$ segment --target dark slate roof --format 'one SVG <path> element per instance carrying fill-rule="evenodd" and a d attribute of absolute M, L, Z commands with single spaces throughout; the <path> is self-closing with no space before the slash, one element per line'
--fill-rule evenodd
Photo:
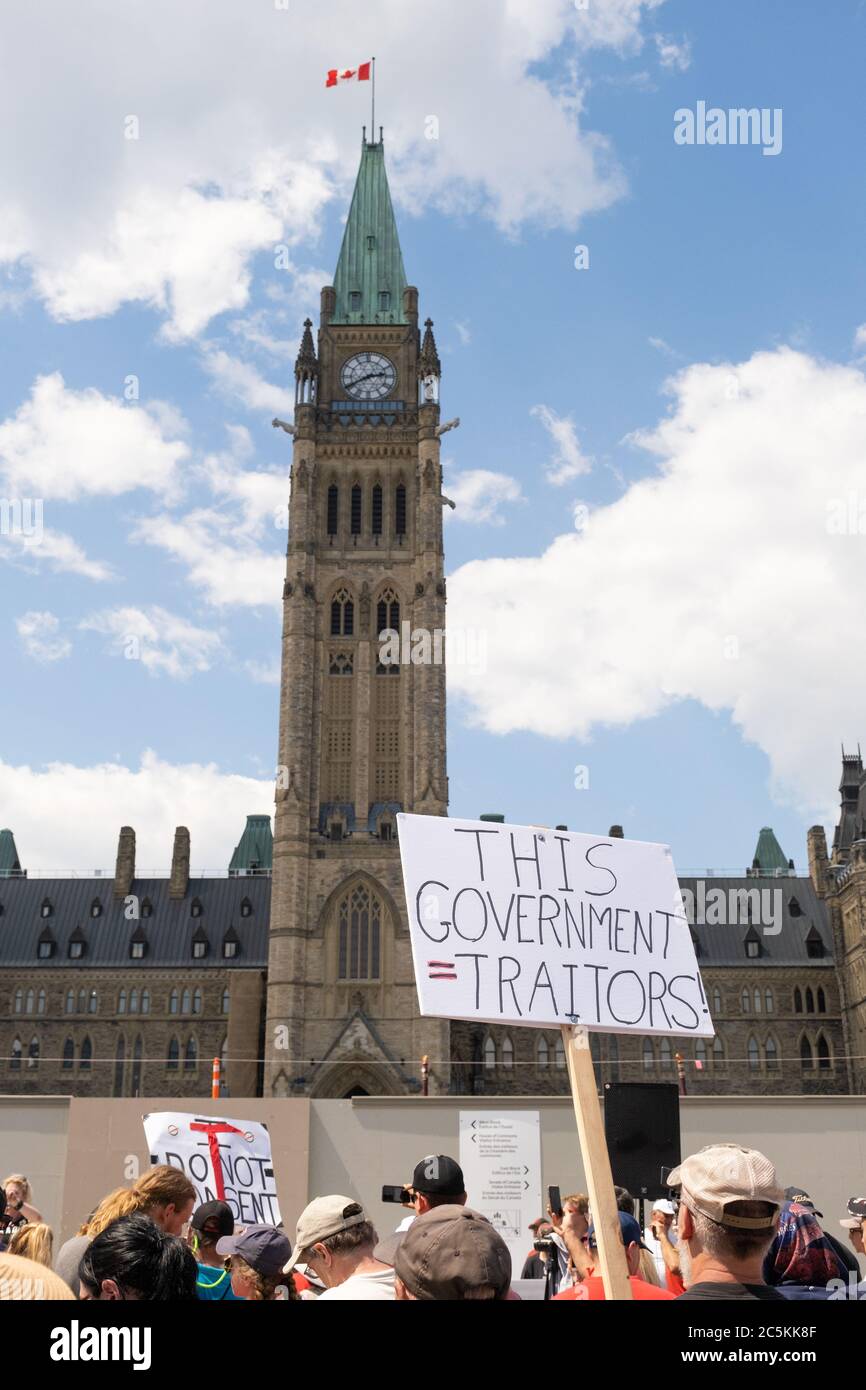
<path fill-rule="evenodd" d="M 692 932 L 699 948 L 698 963 L 701 968 L 716 966 L 806 965 L 811 968 L 834 967 L 832 934 L 825 905 L 816 895 L 809 877 L 773 876 L 679 878 L 680 887 L 694 894 L 696 917 Z M 740 920 L 736 920 L 736 900 L 728 896 L 731 892 L 756 890 L 781 896 L 761 899 L 769 910 L 766 923 L 758 916 L 752 923 L 741 913 Z M 712 917 L 710 894 L 716 889 L 722 889 L 726 911 L 730 903 L 735 920 L 728 925 L 700 922 L 700 884 L 704 885 L 706 896 L 705 917 Z M 824 956 L 810 957 L 805 943 L 810 932 L 817 933 L 824 946 Z M 757 958 L 747 956 L 744 942 L 749 933 L 760 941 L 761 955 Z M 777 934 L 768 934 L 764 927 L 778 920 L 775 909 L 779 905 L 782 930 Z"/>
<path fill-rule="evenodd" d="M 137 921 L 125 918 L 123 900 L 115 900 L 111 878 L 0 880 L 0 967 L 20 966 L 55 969 L 59 966 L 147 968 L 187 965 L 192 959 L 192 936 L 201 929 L 207 936 L 210 948 L 206 957 L 196 960 L 195 969 L 226 966 L 221 949 L 224 934 L 232 927 L 241 947 L 230 967 L 264 969 L 267 964 L 271 878 L 249 876 L 232 878 L 191 878 L 186 898 L 179 901 L 168 899 L 169 879 L 134 880 L 131 892 L 152 904 L 152 915 Z M 37 942 L 47 926 L 57 943 L 53 957 L 38 959 Z M 140 961 L 130 959 L 129 944 L 135 932 L 144 932 L 148 945 L 146 956 Z M 68 959 L 68 943 L 79 926 L 87 943 L 83 958 Z M 104 912 L 97 919 L 90 916 L 93 899 L 99 898 Z M 189 912 L 194 897 L 202 902 L 202 914 L 194 919 Z M 41 917 L 41 905 L 46 898 L 54 909 L 48 918 Z M 249 916 L 241 916 L 241 902 L 247 897 L 253 909 Z"/>

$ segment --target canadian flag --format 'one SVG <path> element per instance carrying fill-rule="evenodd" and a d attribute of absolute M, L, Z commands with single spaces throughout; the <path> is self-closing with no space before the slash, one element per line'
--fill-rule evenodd
<path fill-rule="evenodd" d="M 355 69 L 350 68 L 345 70 L 333 69 L 328 71 L 326 82 L 326 87 L 337 87 L 341 82 L 356 81 L 369 81 L 371 76 L 371 62 L 365 62 Z"/>

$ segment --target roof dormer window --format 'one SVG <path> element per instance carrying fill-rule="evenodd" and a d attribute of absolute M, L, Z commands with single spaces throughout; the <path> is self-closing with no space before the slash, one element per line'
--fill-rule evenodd
<path fill-rule="evenodd" d="M 249 899 L 245 897 L 242 901 L 240 909 L 242 917 L 246 918 L 252 915 L 252 905 Z"/>
<path fill-rule="evenodd" d="M 94 919 L 98 918 L 102 915 L 103 911 L 102 905 L 100 900 L 97 896 L 92 902 L 90 908 L 90 916 Z"/>
<path fill-rule="evenodd" d="M 40 913 L 43 919 L 48 918 L 53 914 L 53 907 L 51 901 L 46 897 L 41 904 Z"/>
<path fill-rule="evenodd" d="M 200 900 L 196 897 L 192 901 L 190 909 L 190 914 L 192 918 L 199 918 L 202 914 L 202 905 Z"/>

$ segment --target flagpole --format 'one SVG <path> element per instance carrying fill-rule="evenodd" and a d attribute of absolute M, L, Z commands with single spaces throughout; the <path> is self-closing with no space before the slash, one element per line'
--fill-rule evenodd
<path fill-rule="evenodd" d="M 371 143 L 375 145 L 375 84 L 375 56 L 372 59 L 372 102 L 371 125 Z"/>

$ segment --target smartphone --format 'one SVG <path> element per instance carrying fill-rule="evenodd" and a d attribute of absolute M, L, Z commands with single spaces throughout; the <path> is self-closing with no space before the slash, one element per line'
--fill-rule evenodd
<path fill-rule="evenodd" d="M 407 1188 L 397 1185 L 383 1185 L 381 1199 L 383 1203 L 390 1203 L 402 1205 L 409 1205 L 412 1201 L 412 1197 Z"/>
<path fill-rule="evenodd" d="M 563 1213 L 561 1195 L 559 1186 L 550 1186 L 548 1189 L 548 1202 L 550 1210 L 556 1217 L 561 1217 Z"/>

